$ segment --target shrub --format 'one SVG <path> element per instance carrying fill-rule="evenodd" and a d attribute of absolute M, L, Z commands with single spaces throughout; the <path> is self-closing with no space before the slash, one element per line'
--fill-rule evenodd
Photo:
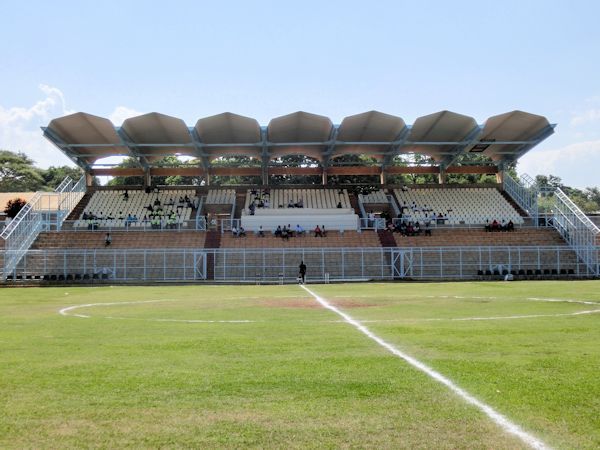
<path fill-rule="evenodd" d="M 19 198 L 15 198 L 8 201 L 4 210 L 5 214 L 10 218 L 14 218 L 19 212 L 27 203 L 25 199 Z"/>

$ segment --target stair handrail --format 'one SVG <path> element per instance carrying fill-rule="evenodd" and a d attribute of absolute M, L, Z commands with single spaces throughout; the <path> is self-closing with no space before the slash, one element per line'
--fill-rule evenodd
<path fill-rule="evenodd" d="M 58 229 L 68 214 L 83 195 L 80 191 L 82 182 L 85 190 L 85 177 L 81 178 L 77 184 L 73 186 L 71 177 L 66 177 L 53 192 L 38 191 L 5 228 L 0 235 L 4 242 L 5 258 L 2 276 L 6 278 L 15 268 L 20 260 L 35 240 L 44 227 L 44 212 L 48 212 L 48 208 L 44 208 L 44 199 L 48 199 L 48 206 L 52 197 L 57 197 L 57 225 Z"/>
<path fill-rule="evenodd" d="M 570 198 L 557 186 L 554 191 L 554 202 L 552 210 L 552 224 L 571 248 L 575 251 L 578 256 L 586 265 L 591 274 L 598 276 L 600 272 L 598 249 L 597 245 L 600 234 L 600 230 Z"/>
<path fill-rule="evenodd" d="M 539 192 L 534 179 L 526 174 L 522 174 L 520 178 L 520 182 L 516 180 L 507 173 L 505 173 L 503 179 L 503 189 L 534 221 L 537 227 L 538 219 L 538 198 Z"/>

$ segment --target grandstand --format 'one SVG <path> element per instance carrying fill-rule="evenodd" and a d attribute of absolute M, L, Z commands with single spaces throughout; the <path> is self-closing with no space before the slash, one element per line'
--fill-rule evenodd
<path fill-rule="evenodd" d="M 122 282 L 167 281 L 294 282 L 301 259 L 308 263 L 308 280 L 483 279 L 510 275 L 520 278 L 598 277 L 599 229 L 558 189 L 551 215 L 538 213 L 536 187 L 527 176 L 515 181 L 505 168 L 554 132 L 554 126 L 541 116 L 516 111 L 493 117 L 480 124 L 470 117 L 446 111 L 424 116 L 407 126 L 399 117 L 373 111 L 345 118 L 339 126 L 322 116 L 301 112 L 273 119 L 265 128 L 249 118 L 227 113 L 201 119 L 191 128 L 179 119 L 154 112 L 126 120 L 120 128 L 97 116 L 78 113 L 52 120 L 43 134 L 85 172 L 80 181 L 66 180 L 57 192 L 34 196 L 26 208 L 2 232 L 2 280 L 6 282 Z M 497 183 L 481 185 L 447 184 L 446 176 L 453 173 L 495 174 Z M 137 186 L 92 187 L 93 176 L 139 176 L 143 183 Z M 439 184 L 388 184 L 389 177 L 412 173 L 436 175 Z M 213 160 L 234 154 L 256 159 L 262 167 L 218 167 Z M 335 157 L 347 154 L 365 154 L 380 162 L 380 166 L 335 165 Z M 200 182 L 193 186 L 155 186 L 153 176 L 196 176 Z M 273 176 L 319 176 L 321 183 L 297 185 L 271 184 Z M 132 168 L 108 167 L 98 162 L 115 154 L 131 156 L 140 166 Z M 312 166 L 283 167 L 272 161 L 298 153 L 316 160 Z M 329 176 L 371 177 L 378 174 L 379 184 L 331 184 Z M 197 159 L 183 167 L 162 167 L 158 163 L 163 156 L 186 155 Z M 393 159 L 415 153 L 430 156 L 429 165 L 396 165 Z M 213 178 L 256 177 L 262 182 L 246 185 L 214 185 Z M 462 156 L 472 153 L 488 156 L 489 163 L 481 165 L 460 164 Z"/>

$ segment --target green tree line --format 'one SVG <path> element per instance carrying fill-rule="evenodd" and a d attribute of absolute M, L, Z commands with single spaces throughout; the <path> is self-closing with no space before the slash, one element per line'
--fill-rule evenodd
<path fill-rule="evenodd" d="M 70 176 L 73 180 L 77 180 L 83 175 L 80 169 L 67 166 L 52 166 L 47 169 L 36 167 L 33 160 L 23 153 L 17 153 L 6 150 L 0 150 L 0 192 L 20 192 L 43 191 L 52 191 L 63 181 L 66 176 Z"/>
<path fill-rule="evenodd" d="M 34 161 L 23 153 L 0 150 L 0 192 L 50 191 L 57 187 L 66 176 L 77 179 L 83 174 L 80 169 L 67 166 L 50 167 L 46 170 L 35 166 Z M 540 189 L 560 187 L 584 212 L 600 212 L 600 190 L 597 186 L 580 189 L 564 185 L 559 177 L 552 175 L 538 175 L 535 180 Z M 288 155 L 273 160 L 270 164 L 281 167 L 318 167 L 318 161 L 304 155 Z M 228 156 L 213 160 L 212 165 L 216 167 L 259 167 L 260 163 L 254 159 L 242 156 Z M 270 181 L 273 185 L 296 184 L 321 184 L 321 176 L 278 175 L 271 177 Z M 331 159 L 332 166 L 375 165 L 379 164 L 378 160 L 365 155 L 344 155 Z M 202 185 L 205 181 L 203 177 L 177 176 L 153 177 L 153 183 L 161 185 Z M 378 185 L 379 176 L 329 176 L 329 182 L 333 184 Z M 400 184 L 420 184 L 437 182 L 437 178 L 430 174 L 408 174 L 389 177 L 388 182 Z M 448 183 L 495 183 L 495 177 L 491 175 L 467 174 L 452 174 L 448 176 Z M 220 185 L 261 184 L 260 177 L 224 176 L 212 176 L 211 184 Z M 420 165 L 428 165 L 433 162 L 429 157 L 421 155 L 402 155 L 394 158 L 390 163 L 397 166 Z M 165 167 L 177 167 L 196 166 L 200 163 L 196 159 L 184 162 L 172 155 L 160 160 L 157 165 Z M 454 166 L 488 164 L 489 160 L 485 156 L 468 154 L 455 161 Z M 143 183 L 142 177 L 114 177 L 109 181 L 109 185 L 139 185 Z M 137 161 L 126 157 L 119 167 L 138 167 Z M 516 179 L 516 164 L 508 167 L 508 173 Z M 550 201 L 547 195 L 545 202 Z"/>

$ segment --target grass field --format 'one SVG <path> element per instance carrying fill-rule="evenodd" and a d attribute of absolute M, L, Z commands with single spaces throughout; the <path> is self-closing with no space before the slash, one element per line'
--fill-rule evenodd
<path fill-rule="evenodd" d="M 155 447 L 400 448 L 526 448 L 525 444 L 441 384 L 395 356 L 324 307 L 299 286 L 196 286 L 28 288 L 0 290 L 0 448 Z M 557 448 L 600 448 L 600 311 L 600 287 L 600 281 L 561 282 L 373 284 L 311 285 L 310 289 L 392 345 L 429 366 L 548 445 Z"/>

